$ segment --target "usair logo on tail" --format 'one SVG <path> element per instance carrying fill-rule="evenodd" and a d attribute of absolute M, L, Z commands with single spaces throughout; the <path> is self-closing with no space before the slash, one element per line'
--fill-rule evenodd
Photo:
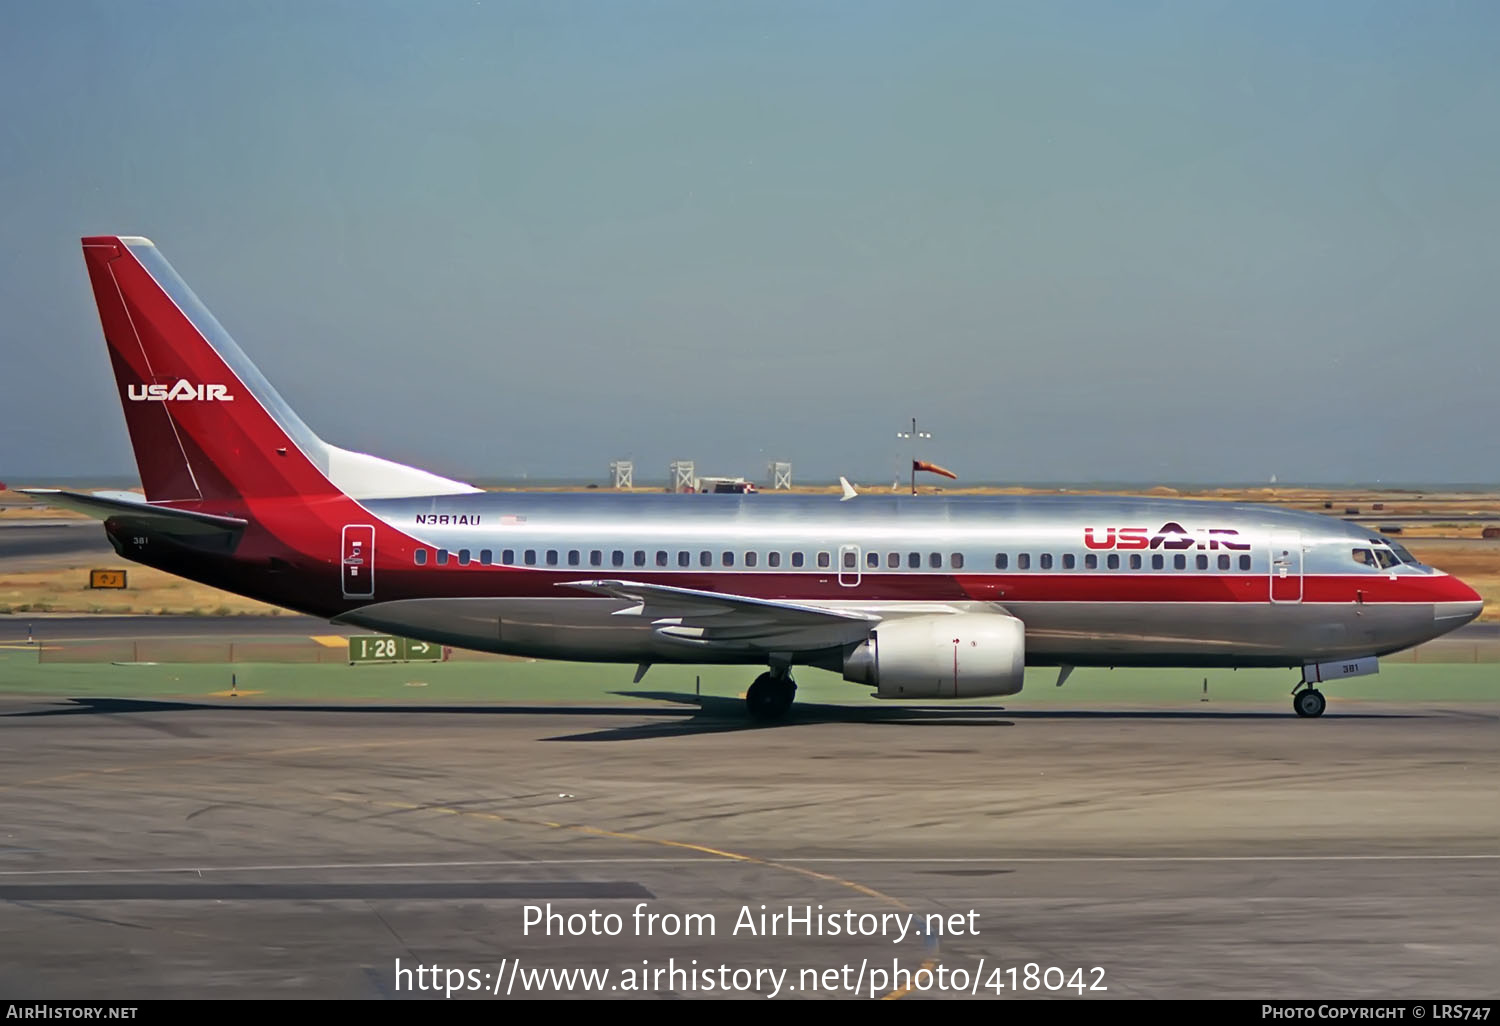
<path fill-rule="evenodd" d="M 232 401 L 234 397 L 228 393 L 227 386 L 220 384 L 210 384 L 194 385 L 184 379 L 179 379 L 174 385 L 158 384 L 129 384 L 128 389 L 128 398 L 133 401 Z"/>

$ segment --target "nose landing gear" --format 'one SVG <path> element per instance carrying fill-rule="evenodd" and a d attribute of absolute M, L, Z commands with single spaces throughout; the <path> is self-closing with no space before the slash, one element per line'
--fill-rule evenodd
<path fill-rule="evenodd" d="M 768 722 L 784 718 L 791 706 L 795 696 L 796 685 L 789 672 L 785 670 L 778 673 L 774 669 L 760 675 L 750 686 L 746 694 L 746 709 L 752 719 Z"/>
<path fill-rule="evenodd" d="M 1322 693 L 1310 684 L 1304 681 L 1293 692 L 1293 708 L 1298 717 L 1307 718 L 1315 718 L 1320 716 L 1324 713 L 1326 706 L 1326 699 Z"/>

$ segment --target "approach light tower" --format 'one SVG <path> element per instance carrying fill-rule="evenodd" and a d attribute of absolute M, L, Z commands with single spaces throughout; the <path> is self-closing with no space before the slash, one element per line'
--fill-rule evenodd
<path fill-rule="evenodd" d="M 915 481 L 915 477 L 917 462 L 916 454 L 918 442 L 932 439 L 932 433 L 918 431 L 916 418 L 912 418 L 910 432 L 897 432 L 898 439 L 908 439 L 912 441 L 911 467 L 911 494 L 915 496 L 917 492 Z"/>

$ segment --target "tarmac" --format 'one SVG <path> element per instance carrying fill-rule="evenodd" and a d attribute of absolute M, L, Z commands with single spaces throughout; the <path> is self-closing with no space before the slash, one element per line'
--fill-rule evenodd
<path fill-rule="evenodd" d="M 787 725 L 749 728 L 731 699 L 694 709 L 650 698 L 577 705 L 409 706 L 11 695 L 0 699 L 0 985 L 6 998 L 405 998 L 571 996 L 1010 998 L 1492 998 L 1500 948 L 1500 711 L 1494 704 L 1365 703 L 1313 722 L 1285 711 L 1011 710 L 996 706 L 854 709 L 799 704 Z M 608 969 L 591 981 L 535 977 L 534 971 Z"/>
<path fill-rule="evenodd" d="M 64 561 L 92 558 L 118 559 L 98 520 L 56 520 L 0 521 L 0 563 L 13 572 L 48 570 L 56 568 L 60 559 Z"/>
<path fill-rule="evenodd" d="M 24 643 L 29 636 L 38 641 L 57 642 L 124 640 L 212 640 L 293 637 L 361 633 L 315 617 L 285 612 L 276 616 L 248 615 L 243 616 L 131 615 L 102 615 L 17 613 L 0 617 L 0 644 Z"/>

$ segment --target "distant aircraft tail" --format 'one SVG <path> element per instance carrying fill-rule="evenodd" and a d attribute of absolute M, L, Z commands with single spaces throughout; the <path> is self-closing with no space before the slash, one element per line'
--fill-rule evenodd
<path fill-rule="evenodd" d="M 218 500 L 344 494 L 357 499 L 473 492 L 473 486 L 325 443 L 297 416 L 147 238 L 103 236 L 82 239 L 84 254 L 146 498 L 152 502 Z"/>

